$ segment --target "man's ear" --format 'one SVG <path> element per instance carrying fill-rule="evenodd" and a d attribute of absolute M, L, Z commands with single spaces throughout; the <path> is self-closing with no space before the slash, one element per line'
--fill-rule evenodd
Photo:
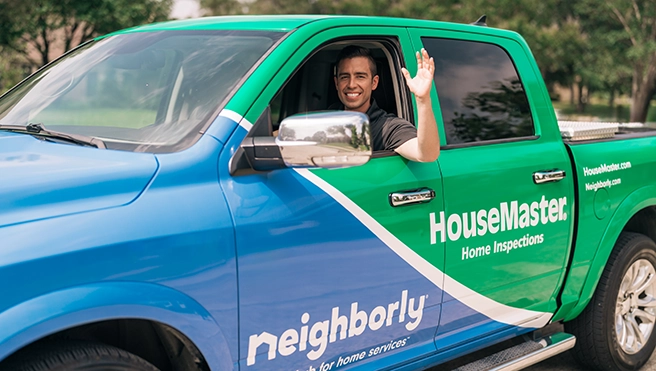
<path fill-rule="evenodd" d="M 376 75 L 373 77 L 372 86 L 372 90 L 375 90 L 377 87 L 379 81 L 379 77 L 380 76 Z"/>
<path fill-rule="evenodd" d="M 335 75 L 333 76 L 334 80 L 335 87 L 338 91 L 339 89 L 337 80 L 337 76 Z"/>

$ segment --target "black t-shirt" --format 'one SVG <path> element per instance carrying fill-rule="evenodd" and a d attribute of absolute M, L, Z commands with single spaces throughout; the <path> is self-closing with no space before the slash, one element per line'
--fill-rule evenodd
<path fill-rule="evenodd" d="M 407 121 L 383 110 L 379 107 L 373 98 L 371 104 L 366 113 L 370 122 L 371 138 L 373 146 L 373 151 L 392 151 L 394 150 L 409 140 L 417 137 L 417 131 L 414 125 Z M 330 109 L 335 109 L 344 110 L 343 104 L 339 103 L 330 107 Z"/>

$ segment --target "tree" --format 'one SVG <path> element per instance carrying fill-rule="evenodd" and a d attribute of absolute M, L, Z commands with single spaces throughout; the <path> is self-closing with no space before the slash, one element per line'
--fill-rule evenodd
<path fill-rule="evenodd" d="M 20 81 L 30 72 L 25 70 L 27 63 L 24 57 L 19 54 L 12 48 L 8 45 L 15 43 L 21 36 L 21 30 L 13 20 L 17 18 L 27 10 L 24 2 L 13 0 L 0 0 L 0 95 L 2 95 L 6 90 Z"/>
<path fill-rule="evenodd" d="M 0 0 L 0 45 L 5 46 L 13 44 L 22 34 L 23 29 L 17 19 L 28 10 L 24 2 L 16 0 Z M 2 55 L 6 55 L 4 49 Z"/>
<path fill-rule="evenodd" d="M 632 101 L 630 116 L 630 121 L 646 122 L 649 105 L 656 90 L 656 3 L 652 0 L 609 0 L 602 2 L 590 0 L 581 1 L 578 9 L 584 24 L 584 30 L 600 40 L 600 44 L 605 44 L 603 50 L 611 51 L 614 59 L 614 68 L 621 68 L 627 65 L 631 68 L 632 79 L 631 90 Z"/>
<path fill-rule="evenodd" d="M 362 144 L 359 137 L 357 133 L 357 129 L 355 125 L 350 125 L 349 130 L 350 128 L 351 133 L 350 138 L 350 143 L 352 147 L 357 149 Z"/>
<path fill-rule="evenodd" d="M 583 38 L 580 30 L 580 26 L 574 16 L 574 9 L 570 2 L 559 0 L 450 0 L 437 1 L 415 0 L 254 0 L 248 7 L 247 12 L 251 14 L 299 13 L 373 15 L 428 19 L 464 23 L 471 23 L 483 14 L 488 14 L 488 22 L 492 27 L 504 28 L 517 31 L 525 37 L 532 49 L 549 88 L 557 82 L 564 86 L 573 86 L 575 79 L 575 73 Z M 212 1 L 224 3 L 231 0 L 201 0 L 201 4 Z M 226 14 L 207 8 L 211 14 Z"/>
<path fill-rule="evenodd" d="M 206 12 L 212 15 L 227 15 L 242 14 L 244 11 L 244 5 L 237 0 L 200 0 L 201 8 L 205 9 Z"/>
<path fill-rule="evenodd" d="M 655 88 L 656 62 L 656 0 L 584 0 L 580 1 L 552 0 L 445 0 L 439 1 L 417 0 L 256 0 L 240 2 L 236 5 L 238 0 L 199 0 L 210 14 L 297 14 L 301 13 L 371 15 L 417 18 L 464 23 L 471 23 L 483 14 L 488 14 L 488 24 L 494 27 L 517 31 L 526 39 L 532 50 L 549 91 L 553 94 L 555 83 L 570 88 L 573 105 L 576 85 L 579 89 L 577 105 L 580 111 L 585 109 L 586 99 L 592 92 L 608 93 L 611 104 L 616 93 L 632 92 L 633 102 L 631 120 L 644 121 Z M 206 4 L 221 4 L 212 7 Z"/>
<path fill-rule="evenodd" d="M 124 28 L 168 19 L 173 0 L 100 0 L 96 1 L 80 0 L 0 0 L 0 35 L 0 44 L 13 49 L 18 53 L 28 57 L 33 66 L 37 68 L 47 63 L 53 58 L 79 44 L 96 36 Z M 53 48 L 58 49 L 53 54 Z M 33 56 L 32 50 L 38 57 Z"/>
<path fill-rule="evenodd" d="M 30 73 L 29 65 L 24 58 L 18 55 L 13 50 L 9 50 L 5 47 L 0 46 L 0 96 L 7 90 L 18 83 Z"/>

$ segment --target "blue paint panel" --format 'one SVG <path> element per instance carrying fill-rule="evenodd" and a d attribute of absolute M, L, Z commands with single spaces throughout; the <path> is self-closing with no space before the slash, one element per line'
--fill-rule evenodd
<path fill-rule="evenodd" d="M 221 182 L 234 217 L 239 266 L 240 316 L 240 362 L 242 370 L 268 370 L 275 369 L 306 370 L 335 362 L 332 367 L 378 369 L 399 361 L 421 357 L 436 352 L 433 339 L 440 312 L 441 291 L 399 257 L 331 197 L 291 169 L 285 169 L 259 174 L 230 177 L 221 172 Z M 341 327 L 330 328 L 343 315 L 350 326 L 353 305 L 358 307 L 353 313 L 362 312 L 374 320 L 374 329 L 368 327 L 360 334 L 340 339 Z M 407 295 L 406 303 L 412 298 L 416 310 L 421 297 L 425 295 L 421 321 L 410 319 L 407 313 L 400 319 L 400 309 L 390 311 L 390 305 L 403 302 L 402 295 Z M 225 168 L 241 138 L 232 138 L 220 161 L 221 169 Z M 392 313 L 389 327 L 386 320 L 378 329 L 375 320 L 379 318 L 370 316 L 374 311 Z M 277 338 L 274 358 L 269 360 L 270 345 L 264 343 L 256 347 L 255 340 Z M 313 343 L 308 341 L 305 349 L 301 351 L 301 335 L 305 325 L 310 336 L 317 325 Z M 296 332 L 299 338 L 295 344 L 286 346 L 280 341 L 284 332 L 291 336 Z M 257 356 L 249 362 L 248 353 L 252 336 Z M 345 363 L 345 358 L 365 352 L 364 358 Z M 329 335 L 323 340 L 320 326 L 327 326 Z M 389 342 L 406 344 L 392 351 Z M 410 330 L 404 326 L 416 321 L 418 326 Z M 243 137 L 244 131 L 240 127 L 234 137 Z M 330 341 L 330 333 L 335 335 L 334 341 Z"/>
<path fill-rule="evenodd" d="M 428 332 L 440 314 L 440 291 L 396 255 L 349 213 L 322 191 L 291 170 L 280 170 L 263 174 L 222 178 L 223 187 L 232 191 L 227 193 L 237 228 L 242 326 L 240 345 L 241 365 L 243 369 L 294 369 L 303 370 L 340 365 L 340 359 L 365 351 L 367 356 L 352 364 L 341 364 L 343 368 L 357 367 L 376 369 L 425 357 L 435 352 L 435 348 L 422 342 L 431 337 Z M 400 326 L 365 332 L 359 336 L 327 343 L 321 356 L 314 361 L 306 356 L 309 352 L 320 348 L 323 344 L 283 356 L 277 348 L 274 359 L 269 360 L 269 345 L 264 341 L 258 348 L 254 363 L 247 360 L 250 337 L 269 333 L 277 338 L 279 347 L 282 334 L 290 329 L 300 333 L 305 319 L 309 331 L 316 322 L 326 321 L 334 322 L 331 309 L 337 307 L 341 316 L 355 302 L 369 314 L 375 306 L 395 301 L 390 296 L 409 287 L 415 289 L 430 293 L 424 316 L 431 319 L 430 327 L 413 332 L 403 350 L 370 357 L 369 351 L 384 343 L 381 339 L 402 339 L 405 330 Z M 488 345 L 533 330 L 512 326 L 492 320 L 445 293 L 439 328 L 435 334 L 435 344 L 440 355 L 435 360 L 445 361 Z"/>
<path fill-rule="evenodd" d="M 460 345 L 493 333 L 508 329 L 513 326 L 495 321 L 465 305 L 445 292 L 441 321 L 435 339 L 437 347 L 440 351 Z"/>
<path fill-rule="evenodd" d="M 209 128 L 204 132 L 208 135 L 210 135 L 222 143 L 226 143 L 228 139 L 238 125 L 236 122 L 223 116 L 218 116 L 213 122 Z"/>
<path fill-rule="evenodd" d="M 168 324 L 186 334 L 195 342 L 211 364 L 217 365 L 219 369 L 226 370 L 231 368 L 230 360 L 218 356 L 228 353 L 226 340 L 222 337 L 217 325 L 207 311 L 192 299 L 176 291 L 158 285 L 132 282 L 111 282 L 68 288 L 31 299 L 5 311 L 0 314 L 0 326 L 3 330 L 0 340 L 0 359 L 4 358 L 8 353 L 25 345 L 37 338 L 83 323 L 89 323 L 107 319 L 120 318 L 144 318 Z"/>
<path fill-rule="evenodd" d="M 205 310 L 201 320 L 182 319 L 174 320 L 176 309 L 155 299 L 146 291 L 115 290 L 113 307 L 96 310 L 79 309 L 76 305 L 93 307 L 93 302 L 81 298 L 79 304 L 61 305 L 70 296 L 66 295 L 46 305 L 20 307 L 24 320 L 39 322 L 39 310 L 45 307 L 67 321 L 43 322 L 43 331 L 27 331 L 13 336 L 3 331 L 0 343 L 0 355 L 10 354 L 18 345 L 36 340 L 51 331 L 88 322 L 127 316 L 161 321 L 178 328 L 202 349 L 214 369 L 232 368 L 238 360 L 237 337 L 238 328 L 236 266 L 233 226 L 218 180 L 217 162 L 222 145 L 210 136 L 204 136 L 193 147 L 178 153 L 154 156 L 127 152 L 91 150 L 124 159 L 126 164 L 133 163 L 135 168 L 141 166 L 144 156 L 149 156 L 152 164 L 161 164 L 154 179 L 141 185 L 140 195 L 126 205 L 75 213 L 7 226 L 0 228 L 0 281 L 13 283 L 4 287 L 0 301 L 0 317 L 23 303 L 64 291 L 68 288 L 130 282 L 148 283 L 161 288 L 160 292 L 178 293 L 196 306 Z M 86 151 L 74 152 L 77 147 L 54 144 L 63 151 L 70 162 L 68 169 L 89 155 Z M 122 177 L 125 172 L 107 170 L 104 180 L 109 183 Z M 93 209 L 83 199 L 79 199 L 83 211 Z M 136 306 L 133 300 L 138 296 L 144 299 Z M 207 326 L 205 321 L 217 323 L 214 329 Z M 90 169 L 91 173 L 100 173 L 102 169 Z M 125 311 L 119 310 L 122 304 L 130 308 Z M 74 315 L 79 310 L 90 314 Z M 19 145 L 13 151 L 20 154 Z"/>
<path fill-rule="evenodd" d="M 94 148 L 47 142 L 35 138 L 29 135 L 0 132 L 0 218 L 0 226 L 25 222 L 33 220 L 127 204 L 138 196 L 154 175 L 158 167 L 157 161 L 152 154 L 102 150 Z"/>
<path fill-rule="evenodd" d="M 274 369 L 305 370 L 320 369 L 322 364 L 340 368 L 378 369 L 421 359 L 443 349 L 439 359 L 451 358 L 503 338 L 526 331 L 492 321 L 445 294 L 446 303 L 442 310 L 442 291 L 408 265 L 331 197 L 291 169 L 234 177 L 228 176 L 227 164 L 246 131 L 228 119 L 220 118 L 222 128 L 237 129 L 231 138 L 228 129 L 203 136 L 195 145 L 179 153 L 154 155 L 94 149 L 42 142 L 26 135 L 0 134 L 0 171 L 12 177 L 0 187 L 0 193 L 13 196 L 0 211 L 14 222 L 0 228 L 0 282 L 13 282 L 4 288 L 0 309 L 0 359 L 27 344 L 53 332 L 91 322 L 119 318 L 141 318 L 164 322 L 188 336 L 201 350 L 213 369 L 269 370 Z M 247 360 L 251 335 L 264 343 L 252 347 L 256 356 Z M 302 336 L 305 326 L 309 339 L 282 341 L 283 334 Z M 269 360 L 267 339 L 276 338 L 275 358 Z M 347 326 L 351 330 L 343 340 L 338 332 Z M 34 279 L 34 271 L 49 279 Z M 222 153 L 222 141 L 229 145 Z M 347 325 L 333 326 L 343 320 Z"/>

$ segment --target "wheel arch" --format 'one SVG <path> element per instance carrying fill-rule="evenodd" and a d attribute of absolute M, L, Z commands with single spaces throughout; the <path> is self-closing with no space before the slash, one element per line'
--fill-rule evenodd
<path fill-rule="evenodd" d="M 0 359 L 4 360 L 9 356 L 31 345 L 48 338 L 78 330 L 93 324 L 108 323 L 119 321 L 139 321 L 153 324 L 169 334 L 157 334 L 164 337 L 163 342 L 170 341 L 172 336 L 177 337 L 185 347 L 191 347 L 190 352 L 197 352 L 211 369 L 231 370 L 233 366 L 227 342 L 220 328 L 211 315 L 197 302 L 183 293 L 167 287 L 151 283 L 120 282 L 89 284 L 63 289 L 36 297 L 12 307 L 0 313 L 0 326 L 3 330 L 0 336 Z"/>
<path fill-rule="evenodd" d="M 644 234 L 653 239 L 656 239 L 656 230 L 649 233 L 645 233 L 647 226 L 643 223 L 639 223 L 652 214 L 656 216 L 656 186 L 647 186 L 637 190 L 632 193 L 621 202 L 612 216 L 597 248 L 596 253 L 592 260 L 585 280 L 582 286 L 578 302 L 567 314 L 564 319 L 568 321 L 579 315 L 590 301 L 592 297 L 613 249 L 622 231 L 630 231 Z"/>
<path fill-rule="evenodd" d="M 653 330 L 653 321 L 643 327 L 644 319 L 654 317 L 647 308 L 653 304 L 649 297 L 653 294 L 654 286 L 653 276 L 643 274 L 647 270 L 653 272 L 656 265 L 656 243 L 649 237 L 640 233 L 624 231 L 620 235 L 610 256 L 590 303 L 586 306 L 582 313 L 571 321 L 565 323 L 565 331 L 574 335 L 577 339 L 574 349 L 574 356 L 581 364 L 593 369 L 622 370 L 637 370 L 647 363 L 656 346 L 656 335 Z"/>

